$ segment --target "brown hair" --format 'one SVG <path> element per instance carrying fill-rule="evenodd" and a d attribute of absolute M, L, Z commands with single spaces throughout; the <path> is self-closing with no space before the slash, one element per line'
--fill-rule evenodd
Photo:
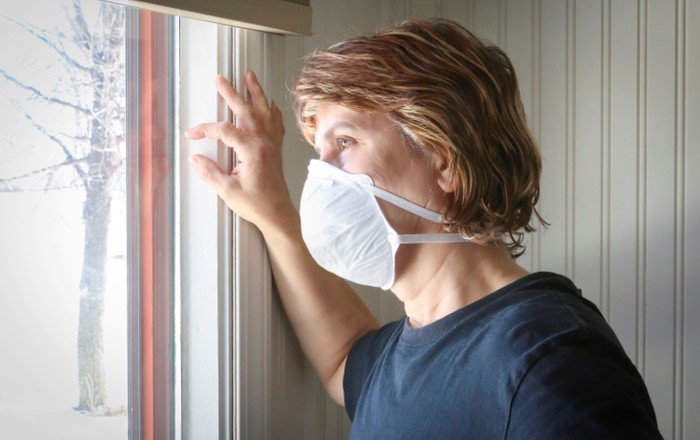
<path fill-rule="evenodd" d="M 484 242 L 501 233 L 512 255 L 516 257 L 524 253 L 523 234 L 535 230 L 530 223 L 533 215 L 546 226 L 535 207 L 539 197 L 539 180 L 541 172 L 541 158 L 527 124 L 514 69 L 508 57 L 500 48 L 481 40 L 464 27 L 445 19 L 421 19 L 408 21 L 370 36 L 356 37 L 309 55 L 294 87 L 297 122 L 305 138 L 313 144 L 316 106 L 320 102 L 338 103 L 354 110 L 385 112 L 395 121 L 412 145 L 433 157 L 444 159 L 457 184 L 445 212 L 444 228 Z"/>

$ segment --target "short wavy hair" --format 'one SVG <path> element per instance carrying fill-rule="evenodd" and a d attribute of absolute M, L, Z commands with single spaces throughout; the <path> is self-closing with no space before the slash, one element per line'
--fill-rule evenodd
<path fill-rule="evenodd" d="M 527 123 L 514 68 L 504 51 L 454 22 L 444 19 L 414 19 L 371 35 L 352 38 L 307 56 L 293 89 L 297 122 L 305 139 L 313 144 L 317 104 L 323 102 L 337 103 L 354 110 L 384 112 L 397 124 L 409 144 L 433 157 L 444 160 L 456 185 L 444 213 L 444 229 L 484 243 L 497 236 L 505 240 L 512 257 L 520 256 L 525 250 L 524 233 L 533 231 L 532 217 L 546 225 L 537 210 L 541 169 L 541 157 Z"/>

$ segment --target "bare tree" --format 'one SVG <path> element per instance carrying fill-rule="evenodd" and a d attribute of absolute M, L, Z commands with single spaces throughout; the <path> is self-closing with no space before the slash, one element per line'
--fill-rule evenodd
<path fill-rule="evenodd" d="M 70 92 L 58 97 L 16 77 L 0 67 L 0 76 L 15 86 L 29 93 L 32 99 L 39 101 L 54 111 L 72 111 L 76 117 L 76 129 L 74 133 L 59 132 L 45 127 L 19 102 L 14 103 L 34 129 L 42 135 L 46 142 L 42 148 L 61 150 L 62 160 L 19 175 L 0 178 L 0 191 L 48 190 L 70 187 L 82 187 L 85 192 L 82 218 L 84 222 L 84 249 L 82 271 L 79 285 L 81 293 L 78 335 L 79 401 L 75 409 L 95 414 L 104 411 L 105 397 L 105 377 L 103 359 L 103 318 L 106 281 L 107 243 L 113 187 L 117 176 L 123 175 L 125 127 L 125 70 L 124 51 L 125 13 L 123 7 L 101 2 L 95 25 L 91 28 L 87 23 L 80 0 L 74 0 L 65 9 L 72 27 L 69 32 L 41 29 L 24 22 L 14 22 L 56 54 L 68 74 L 64 85 Z M 39 176 L 40 188 L 26 184 L 37 181 Z"/>

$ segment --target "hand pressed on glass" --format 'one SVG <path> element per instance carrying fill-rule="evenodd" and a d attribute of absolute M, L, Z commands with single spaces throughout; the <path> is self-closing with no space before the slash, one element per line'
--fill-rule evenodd
<path fill-rule="evenodd" d="M 219 94 L 225 101 L 235 116 L 236 124 L 224 121 L 198 124 L 185 132 L 185 136 L 193 140 L 208 139 L 219 140 L 233 149 L 236 155 L 236 163 L 230 173 L 226 173 L 220 166 L 208 157 L 198 154 L 191 156 L 190 161 L 202 177 L 237 214 L 261 228 L 282 222 L 286 214 L 295 213 L 283 178 L 281 149 L 284 135 L 284 129 L 281 111 L 273 102 L 269 104 L 264 92 L 253 72 L 249 72 L 245 77 L 245 83 L 250 98 L 247 102 L 221 74 L 216 79 L 216 87 Z"/>

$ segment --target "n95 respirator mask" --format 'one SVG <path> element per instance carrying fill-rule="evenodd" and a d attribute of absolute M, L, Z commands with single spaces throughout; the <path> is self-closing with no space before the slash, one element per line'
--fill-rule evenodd
<path fill-rule="evenodd" d="M 375 186 L 371 177 L 363 174 L 351 174 L 320 160 L 311 160 L 300 203 L 301 226 L 303 239 L 315 261 L 326 270 L 355 283 L 377 287 L 387 290 L 393 286 L 395 278 L 395 256 L 400 244 L 431 243 L 449 243 L 470 241 L 460 235 L 453 233 L 423 234 L 398 234 L 387 221 L 377 202 L 378 198 L 435 223 L 442 223 L 442 215 L 429 210 Z"/>

